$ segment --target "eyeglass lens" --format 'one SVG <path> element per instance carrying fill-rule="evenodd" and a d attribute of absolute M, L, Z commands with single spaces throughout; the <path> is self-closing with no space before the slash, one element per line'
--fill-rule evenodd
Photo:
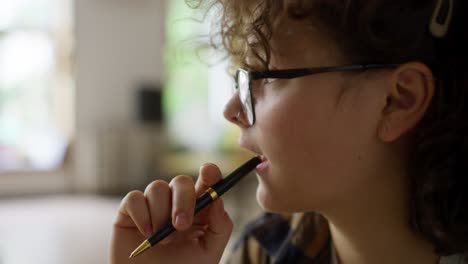
<path fill-rule="evenodd" d="M 239 94 L 243 109 L 244 113 L 248 119 L 249 125 L 253 125 L 254 119 L 254 115 L 251 97 L 250 89 L 249 84 L 250 86 L 249 74 L 248 72 L 241 70 L 239 70 L 237 74 L 237 81 L 239 92 Z"/>

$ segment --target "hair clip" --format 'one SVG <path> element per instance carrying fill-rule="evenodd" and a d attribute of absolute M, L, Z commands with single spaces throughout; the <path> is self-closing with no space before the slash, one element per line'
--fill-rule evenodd
<path fill-rule="evenodd" d="M 453 0 L 437 0 L 436 7 L 432 16 L 431 21 L 429 27 L 430 31 L 434 37 L 441 38 L 447 34 L 449 27 L 453 14 Z"/>

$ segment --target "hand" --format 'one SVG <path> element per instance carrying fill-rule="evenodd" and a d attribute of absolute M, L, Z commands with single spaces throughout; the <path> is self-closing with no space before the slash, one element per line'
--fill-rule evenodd
<path fill-rule="evenodd" d="M 205 164 L 200 169 L 200 174 L 195 185 L 190 176 L 177 176 L 169 184 L 161 180 L 157 180 L 148 185 L 144 192 L 134 191 L 127 194 L 121 203 L 113 229 L 111 252 L 111 264 L 130 263 L 135 264 L 158 263 L 169 263 L 173 264 L 200 263 L 207 264 L 219 262 L 231 234 L 233 227 L 232 221 L 224 209 L 223 201 L 219 198 L 202 210 L 194 217 L 195 199 L 204 193 L 206 189 L 222 178 L 221 172 L 214 164 Z M 171 216 L 172 222 L 177 231 L 172 234 L 154 246 L 133 259 L 129 259 L 130 253 L 141 243 L 168 221 Z"/>

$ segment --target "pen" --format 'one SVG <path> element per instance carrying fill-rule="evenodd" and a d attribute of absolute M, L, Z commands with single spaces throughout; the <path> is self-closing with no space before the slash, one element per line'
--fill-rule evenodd
<path fill-rule="evenodd" d="M 237 183 L 241 179 L 251 171 L 259 164 L 262 162 L 259 156 L 253 158 L 246 162 L 230 174 L 217 182 L 211 187 L 206 190 L 204 194 L 199 197 L 196 201 L 195 208 L 195 214 L 222 195 Z M 130 254 L 129 259 L 137 256 L 153 246 L 175 231 L 175 229 L 172 223 L 172 219 L 168 219 L 170 220 L 160 229 L 143 242 Z"/>

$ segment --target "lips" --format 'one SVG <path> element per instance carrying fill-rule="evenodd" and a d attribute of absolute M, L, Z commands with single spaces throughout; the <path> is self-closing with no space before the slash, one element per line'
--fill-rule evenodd
<path fill-rule="evenodd" d="M 262 174 L 265 173 L 268 168 L 269 164 L 268 159 L 263 155 L 261 155 L 259 156 L 262 162 L 256 166 L 256 170 L 258 174 Z"/>
<path fill-rule="evenodd" d="M 265 155 L 261 154 L 261 150 L 260 152 L 259 149 L 254 147 L 253 145 L 247 144 L 247 143 L 242 136 L 239 140 L 239 145 L 243 148 L 253 152 L 254 153 L 261 159 L 261 163 L 257 165 L 256 169 L 257 173 L 261 174 L 266 172 L 267 167 L 268 169 L 269 163 L 269 162 Z"/>

